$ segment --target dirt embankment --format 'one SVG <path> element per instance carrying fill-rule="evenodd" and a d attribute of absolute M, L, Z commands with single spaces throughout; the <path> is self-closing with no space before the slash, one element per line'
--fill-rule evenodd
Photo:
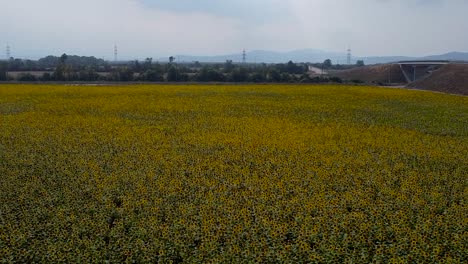
<path fill-rule="evenodd" d="M 349 70 L 337 71 L 329 72 L 330 76 L 335 76 L 345 80 L 354 80 L 361 81 L 366 83 L 383 84 L 405 84 L 406 82 L 405 78 L 400 69 L 399 65 L 389 64 L 385 64 L 381 65 L 377 65 L 367 66 L 355 68 Z"/>
<path fill-rule="evenodd" d="M 428 90 L 449 93 L 455 94 L 468 95 L 468 64 L 450 64 L 442 67 L 439 70 L 435 71 L 429 76 L 421 80 L 415 82 L 408 85 L 409 88 L 414 88 L 424 90 Z"/>

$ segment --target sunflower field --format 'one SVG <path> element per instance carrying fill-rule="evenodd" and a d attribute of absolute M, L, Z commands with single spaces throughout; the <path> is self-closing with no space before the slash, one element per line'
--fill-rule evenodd
<path fill-rule="evenodd" d="M 409 90 L 360 86 L 308 85 L 163 85 L 85 86 L 0 84 L 0 263 L 370 263 L 468 263 L 468 97 Z"/>

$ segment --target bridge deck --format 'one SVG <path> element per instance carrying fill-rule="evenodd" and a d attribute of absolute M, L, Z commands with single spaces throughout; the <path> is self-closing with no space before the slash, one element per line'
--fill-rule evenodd
<path fill-rule="evenodd" d="M 444 65 L 452 63 L 449 61 L 400 61 L 396 63 L 400 65 Z"/>

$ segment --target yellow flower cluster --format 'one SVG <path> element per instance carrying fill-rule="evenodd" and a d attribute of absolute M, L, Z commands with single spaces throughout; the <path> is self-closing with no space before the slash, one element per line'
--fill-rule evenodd
<path fill-rule="evenodd" d="M 468 98 L 417 91 L 359 86 L 253 85 L 195 85 L 73 86 L 51 85 L 0 85 L 0 262 L 87 263 L 94 262 L 155 263 L 328 263 L 425 263 L 430 262 L 467 263 Z"/>

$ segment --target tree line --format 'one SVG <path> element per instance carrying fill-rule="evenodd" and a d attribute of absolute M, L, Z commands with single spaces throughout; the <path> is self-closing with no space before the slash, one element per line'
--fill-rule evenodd
<path fill-rule="evenodd" d="M 8 61 L 0 63 L 0 81 L 13 80 L 7 72 L 25 72 L 16 76 L 16 81 L 81 81 L 140 82 L 234 82 L 239 83 L 243 82 L 262 83 L 266 82 L 281 83 L 308 83 L 343 82 L 337 77 L 313 76 L 309 75 L 309 65 L 304 63 L 295 63 L 291 61 L 287 63 L 269 64 L 263 63 L 259 64 L 235 63 L 231 60 L 221 63 L 203 64 L 199 62 L 185 63 L 176 63 L 174 57 L 170 57 L 167 63 L 153 62 L 152 58 L 148 58 L 143 61 L 135 61 L 112 63 L 94 57 L 70 56 L 64 53 L 61 57 L 49 56 L 36 61 L 16 59 L 12 58 Z M 335 69 L 341 66 L 333 65 L 329 59 L 323 63 L 312 65 L 328 69 Z M 45 71 L 41 76 L 33 75 L 32 71 Z"/>

